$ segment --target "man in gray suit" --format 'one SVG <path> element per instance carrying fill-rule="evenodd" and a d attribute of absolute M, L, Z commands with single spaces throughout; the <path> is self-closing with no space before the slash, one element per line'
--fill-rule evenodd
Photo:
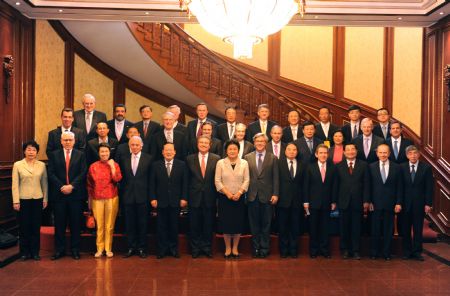
<path fill-rule="evenodd" d="M 245 160 L 248 162 L 250 174 L 250 183 L 247 196 L 249 221 L 252 238 L 252 254 L 253 258 L 264 258 L 268 256 L 270 247 L 270 233 L 272 213 L 272 205 L 277 204 L 279 193 L 279 180 L 278 159 L 271 153 L 265 150 L 268 142 L 268 137 L 263 133 L 257 133 L 253 138 L 253 140 L 256 151 L 250 153 L 245 156 Z"/>

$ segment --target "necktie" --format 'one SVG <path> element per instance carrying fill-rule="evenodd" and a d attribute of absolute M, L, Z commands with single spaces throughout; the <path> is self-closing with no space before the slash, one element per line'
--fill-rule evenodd
<path fill-rule="evenodd" d="M 172 133 L 171 131 L 167 131 L 167 136 L 166 141 L 169 143 L 173 143 Z"/>
<path fill-rule="evenodd" d="M 65 162 L 66 168 L 66 182 L 68 186 L 70 184 L 69 179 L 69 174 L 70 158 L 70 150 L 66 150 Z"/>
<path fill-rule="evenodd" d="M 274 153 L 277 158 L 279 158 L 279 153 L 278 144 L 275 144 L 274 147 Z"/>
<path fill-rule="evenodd" d="M 258 154 L 258 158 L 257 167 L 258 173 L 261 173 L 263 164 L 262 155 L 264 154 L 260 153 Z"/>
<path fill-rule="evenodd" d="M 399 152 L 398 149 L 398 140 L 394 140 L 394 145 L 393 150 L 395 158 L 396 160 L 398 157 Z"/>
<path fill-rule="evenodd" d="M 132 155 L 133 159 L 132 164 L 132 171 L 134 176 L 136 175 L 138 164 L 138 156 L 136 155 Z"/>
<path fill-rule="evenodd" d="M 382 162 L 381 172 L 381 176 L 382 178 L 383 184 L 385 183 L 387 178 L 386 178 L 385 163 L 386 162 Z"/>
<path fill-rule="evenodd" d="M 202 155 L 201 164 L 201 173 L 203 178 L 205 177 L 206 167 L 205 159 L 205 155 Z"/>
<path fill-rule="evenodd" d="M 144 131 L 144 137 L 148 136 L 147 135 L 148 126 L 148 122 L 144 122 L 144 128 L 143 133 Z"/>
<path fill-rule="evenodd" d="M 321 164 L 321 168 L 320 171 L 322 179 L 323 184 L 325 180 L 326 171 L 325 166 L 324 164 Z"/>
<path fill-rule="evenodd" d="M 171 163 L 169 162 L 168 161 L 166 165 L 167 175 L 170 176 L 171 170 Z"/>
<path fill-rule="evenodd" d="M 385 140 L 387 136 L 387 127 L 386 126 L 382 126 L 382 130 Z"/>
<path fill-rule="evenodd" d="M 86 128 L 87 134 L 89 134 L 91 127 L 91 123 L 90 112 L 87 112 L 86 115 L 85 124 L 86 122 Z"/>
<path fill-rule="evenodd" d="M 261 132 L 265 134 L 266 134 L 266 122 L 263 122 L 261 125 Z"/>
<path fill-rule="evenodd" d="M 414 182 L 415 176 L 416 174 L 415 165 L 411 165 L 411 178 L 412 182 Z"/>
<path fill-rule="evenodd" d="M 364 152 L 366 159 L 368 156 L 370 151 L 369 142 L 369 138 L 365 138 L 364 140 L 365 140 L 364 148 Z"/>
<path fill-rule="evenodd" d="M 229 139 L 232 139 L 234 134 L 234 124 L 231 124 L 230 126 Z"/>
<path fill-rule="evenodd" d="M 349 174 L 352 175 L 353 171 L 353 162 L 349 162 L 349 166 L 348 171 L 349 169 Z"/>
<path fill-rule="evenodd" d="M 358 133 L 357 126 L 356 123 L 354 126 L 352 138 L 353 138 L 357 137 Z"/>
<path fill-rule="evenodd" d="M 308 147 L 311 153 L 313 152 L 313 147 L 312 140 L 307 140 Z"/>
<path fill-rule="evenodd" d="M 199 121 L 199 127 L 197 133 L 197 137 L 201 136 L 202 135 L 202 131 L 203 121 Z"/>
<path fill-rule="evenodd" d="M 293 162 L 291 159 L 290 163 L 290 167 L 289 170 L 291 178 L 294 179 L 295 175 L 294 174 Z"/>

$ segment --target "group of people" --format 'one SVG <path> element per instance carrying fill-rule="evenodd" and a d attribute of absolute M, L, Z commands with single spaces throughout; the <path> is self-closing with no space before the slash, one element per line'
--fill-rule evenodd
<path fill-rule="evenodd" d="M 236 110 L 231 107 L 225 110 L 225 123 L 219 124 L 209 118 L 207 105 L 203 103 L 196 105 L 197 118 L 185 126 L 178 121 L 181 109 L 174 104 L 162 116 L 162 125 L 152 121 L 152 108 L 146 104 L 139 109 L 143 121 L 134 124 L 126 119 L 126 105 L 114 105 L 114 119 L 107 121 L 105 114 L 95 109 L 95 97 L 87 93 L 83 98 L 84 109 L 77 111 L 65 107 L 61 113 L 61 126 L 49 132 L 47 147 L 48 170 L 43 162 L 37 160 L 39 146 L 34 140 L 23 144 L 24 158 L 14 164 L 12 180 L 13 205 L 20 218 L 20 249 L 23 261 L 30 258 L 39 260 L 39 232 L 42 212 L 50 198 L 54 214 L 55 234 L 55 252 L 51 260 L 56 260 L 66 255 L 66 225 L 70 226 L 70 249 L 73 259 L 80 259 L 80 234 L 82 226 L 82 212 L 87 200 L 96 222 L 96 257 L 113 257 L 112 244 L 115 222 L 119 207 L 125 218 L 128 247 L 125 258 L 135 255 L 147 258 L 147 227 L 151 206 L 157 212 L 157 258 L 168 256 L 179 257 L 178 240 L 180 210 L 188 206 L 189 238 L 192 257 L 212 257 L 212 239 L 216 230 L 224 235 L 225 258 L 239 258 L 239 240 L 248 219 L 252 240 L 252 257 L 259 258 L 269 257 L 271 227 L 274 216 L 278 227 L 280 256 L 297 258 L 299 249 L 298 239 L 307 216 L 309 221 L 309 254 L 312 259 L 318 256 L 330 257 L 329 234 L 331 211 L 339 210 L 341 254 L 343 258 L 361 259 L 360 244 L 363 215 L 370 215 L 371 224 L 370 258 L 390 260 L 395 214 L 401 213 L 403 259 L 422 260 L 422 232 L 424 216 L 432 210 L 433 180 L 431 166 L 419 160 L 420 152 L 411 141 L 403 137 L 401 122 L 391 120 L 388 109 L 382 108 L 377 111 L 377 126 L 368 118 L 361 119 L 361 108 L 353 104 L 348 110 L 349 122 L 341 127 L 332 124 L 330 110 L 327 106 L 319 108 L 319 122 L 315 124 L 309 121 L 300 123 L 300 114 L 294 110 L 288 113 L 289 125 L 283 128 L 270 120 L 270 108 L 265 104 L 258 106 L 258 119 L 247 126 L 236 121 Z"/>

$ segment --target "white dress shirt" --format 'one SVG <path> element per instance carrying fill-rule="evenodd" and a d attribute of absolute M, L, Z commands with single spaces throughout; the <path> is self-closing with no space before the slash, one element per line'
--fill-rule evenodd
<path fill-rule="evenodd" d="M 199 162 L 200 168 L 201 166 L 201 165 L 203 154 L 199 152 L 198 154 Z M 205 163 L 205 167 L 206 169 L 208 159 L 209 153 L 205 153 L 207 154 L 204 154 L 205 160 L 204 159 Z"/>
<path fill-rule="evenodd" d="M 233 123 L 227 122 L 227 127 L 229 138 L 232 139 L 234 135 L 236 126 L 236 124 L 234 121 Z"/>
<path fill-rule="evenodd" d="M 328 138 L 328 135 L 330 126 L 330 122 L 326 123 L 320 122 L 320 124 L 324 132 L 326 138 Z"/>
<path fill-rule="evenodd" d="M 124 120 L 121 121 L 115 120 L 115 133 L 118 140 L 120 141 L 121 138 L 123 134 L 124 126 Z"/>
<path fill-rule="evenodd" d="M 297 162 L 296 158 L 291 159 L 293 160 L 286 158 L 287 160 L 288 168 L 290 171 L 291 163 L 290 165 L 291 160 L 293 163 L 292 166 L 293 164 L 294 178 L 296 175 L 297 166 Z"/>
<path fill-rule="evenodd" d="M 296 140 L 297 140 L 298 131 L 299 127 L 298 125 L 290 125 L 291 130 L 294 142 Z"/>
<path fill-rule="evenodd" d="M 241 159 L 242 159 L 244 150 L 245 140 L 241 140 L 239 143 L 240 146 L 239 149 L 238 157 Z"/>

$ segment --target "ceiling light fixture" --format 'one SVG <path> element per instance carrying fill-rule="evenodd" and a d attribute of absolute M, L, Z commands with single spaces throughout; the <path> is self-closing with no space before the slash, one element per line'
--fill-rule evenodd
<path fill-rule="evenodd" d="M 59 9 L 58 12 L 61 13 L 63 12 L 63 9 Z"/>
<path fill-rule="evenodd" d="M 149 15 L 149 12 L 145 12 L 145 15 Z"/>
<path fill-rule="evenodd" d="M 399 17 L 396 19 L 401 20 L 402 20 L 402 17 Z"/>
<path fill-rule="evenodd" d="M 248 59 L 252 58 L 252 50 L 253 46 L 262 42 L 266 37 L 279 31 L 288 24 L 292 17 L 297 13 L 303 17 L 305 10 L 305 0 L 260 0 L 256 1 L 252 0 L 180 0 L 180 9 L 187 10 L 189 15 L 195 15 L 201 26 L 210 33 L 233 45 L 234 51 L 234 58 Z"/>
<path fill-rule="evenodd" d="M 16 3 L 14 4 L 18 6 L 22 4 L 20 2 L 16 2 Z"/>
<path fill-rule="evenodd" d="M 442 15 L 445 13 L 441 11 L 439 14 Z"/>

